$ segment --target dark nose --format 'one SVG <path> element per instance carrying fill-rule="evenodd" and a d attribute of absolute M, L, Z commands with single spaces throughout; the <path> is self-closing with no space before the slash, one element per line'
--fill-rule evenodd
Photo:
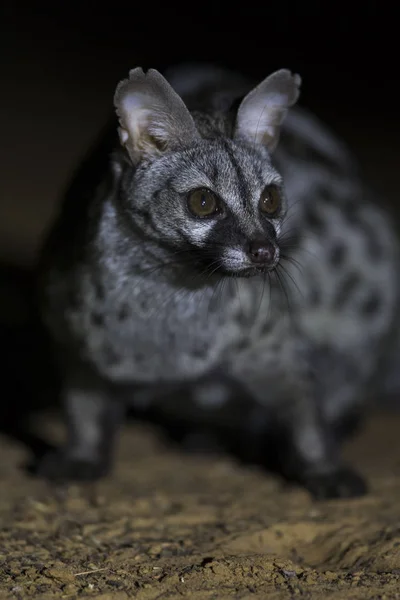
<path fill-rule="evenodd" d="M 275 262 L 276 254 L 276 249 L 274 245 L 270 242 L 266 241 L 253 241 L 255 242 L 250 242 L 249 247 L 248 254 L 250 258 L 253 263 L 269 265 L 273 264 Z"/>

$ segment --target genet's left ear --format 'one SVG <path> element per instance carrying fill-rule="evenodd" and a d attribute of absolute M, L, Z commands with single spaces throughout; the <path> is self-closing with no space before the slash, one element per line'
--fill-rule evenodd
<path fill-rule="evenodd" d="M 298 99 L 300 92 L 301 79 L 299 75 L 293 74 L 288 69 L 282 69 L 273 73 L 247 94 L 240 104 L 237 115 L 234 137 L 244 139 L 252 143 L 264 144 L 271 153 L 275 149 L 279 140 L 280 127 L 286 116 L 288 109 L 295 104 Z"/>

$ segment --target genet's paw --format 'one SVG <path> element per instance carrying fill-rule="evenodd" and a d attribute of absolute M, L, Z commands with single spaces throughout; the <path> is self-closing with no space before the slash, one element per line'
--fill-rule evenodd
<path fill-rule="evenodd" d="M 74 482 L 92 482 L 100 479 L 109 473 L 109 465 L 104 461 L 92 461 L 73 458 L 69 457 L 66 453 L 61 450 L 57 450 L 46 454 L 40 462 L 36 473 L 41 477 L 50 481 L 59 483 Z"/>
<path fill-rule="evenodd" d="M 346 498 L 353 498 L 365 495 L 368 491 L 367 484 L 363 478 L 350 468 L 344 467 L 328 474 L 320 474 L 307 477 L 304 482 L 305 486 L 309 491 L 315 500 Z"/>

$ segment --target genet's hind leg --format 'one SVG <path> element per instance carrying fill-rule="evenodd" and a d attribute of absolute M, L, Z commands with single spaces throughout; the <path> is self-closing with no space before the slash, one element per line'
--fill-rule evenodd
<path fill-rule="evenodd" d="M 86 369 L 78 367 L 68 372 L 64 382 L 64 409 L 68 427 L 66 444 L 60 449 L 45 456 L 38 468 L 39 474 L 48 479 L 65 481 L 74 480 L 95 480 L 107 474 L 111 468 L 116 435 L 120 424 L 125 414 L 125 405 L 122 398 L 118 397 L 118 393 L 93 373 Z"/>

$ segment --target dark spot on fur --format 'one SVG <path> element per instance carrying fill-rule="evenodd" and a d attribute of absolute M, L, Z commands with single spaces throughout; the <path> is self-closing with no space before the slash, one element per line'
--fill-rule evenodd
<path fill-rule="evenodd" d="M 104 324 L 104 315 L 98 312 L 93 312 L 91 315 L 91 320 L 92 324 L 96 326 L 100 326 Z"/>
<path fill-rule="evenodd" d="M 337 288 L 336 293 L 334 300 L 334 305 L 336 309 L 343 308 L 352 295 L 358 287 L 360 283 L 360 278 L 358 274 L 354 272 L 351 272 L 344 277 L 339 284 Z"/>
<path fill-rule="evenodd" d="M 123 304 L 119 309 L 117 313 L 117 318 L 119 321 L 123 321 L 124 320 L 129 316 L 130 312 L 129 306 L 127 304 Z"/>
<path fill-rule="evenodd" d="M 309 288 L 308 300 L 308 304 L 313 307 L 318 306 L 321 302 L 321 291 L 318 287 L 313 284 L 311 284 Z"/>
<path fill-rule="evenodd" d="M 379 261 L 383 258 L 384 252 L 382 245 L 378 237 L 378 232 L 374 230 L 372 224 L 363 222 L 362 227 L 365 233 L 365 238 L 366 250 L 370 259 L 374 261 Z"/>
<path fill-rule="evenodd" d="M 73 310 L 75 310 L 79 308 L 80 304 L 78 295 L 76 291 L 70 290 L 68 294 L 68 307 Z"/>
<path fill-rule="evenodd" d="M 320 200 L 327 203 L 334 203 L 336 199 L 336 195 L 334 193 L 333 189 L 325 185 L 320 185 L 318 189 L 317 193 Z"/>
<path fill-rule="evenodd" d="M 193 358 L 199 359 L 203 359 L 206 357 L 207 353 L 207 347 L 203 346 L 203 347 L 196 348 L 192 350 L 191 354 Z"/>
<path fill-rule="evenodd" d="M 263 324 L 260 331 L 261 335 L 266 335 L 270 333 L 272 329 L 274 324 L 272 323 L 270 319 L 267 319 Z"/>
<path fill-rule="evenodd" d="M 307 224 L 313 232 L 317 233 L 322 235 L 325 231 L 325 223 L 323 219 L 316 209 L 313 205 L 309 204 L 306 208 L 305 213 L 305 217 Z"/>
<path fill-rule="evenodd" d="M 94 281 L 94 285 L 96 297 L 99 300 L 103 300 L 105 296 L 105 292 L 104 287 L 102 283 L 98 281 Z"/>
<path fill-rule="evenodd" d="M 329 262 L 333 267 L 337 268 L 343 265 L 346 255 L 346 246 L 340 240 L 334 243 L 331 249 L 329 257 Z"/>
<path fill-rule="evenodd" d="M 237 308 L 237 312 L 235 312 L 235 318 L 236 322 L 242 326 L 246 326 L 250 324 L 249 323 L 253 321 L 253 315 L 248 315 L 241 305 Z M 258 305 L 258 304 L 255 303 L 255 310 L 257 309 Z"/>
<path fill-rule="evenodd" d="M 142 311 L 147 311 L 148 307 L 148 305 L 147 300 L 142 299 L 141 301 L 140 299 L 139 305 Z"/>
<path fill-rule="evenodd" d="M 249 345 L 249 340 L 245 338 L 241 338 L 235 345 L 235 349 L 238 351 L 240 351 L 248 349 L 250 344 Z"/>
<path fill-rule="evenodd" d="M 373 291 L 362 303 L 360 308 L 361 312 L 364 316 L 370 317 L 378 312 L 382 305 L 382 299 L 380 295 L 379 295 L 377 291 Z"/>
<path fill-rule="evenodd" d="M 208 314 L 211 315 L 220 310 L 221 306 L 221 299 L 218 293 L 218 292 L 214 294 L 213 293 L 208 303 Z"/>
<path fill-rule="evenodd" d="M 172 331 L 168 331 L 167 333 L 168 341 L 170 344 L 174 345 L 176 341 L 177 335 L 176 337 L 176 333 Z"/>
<path fill-rule="evenodd" d="M 318 344 L 311 349 L 310 354 L 309 361 L 312 366 L 311 376 L 313 377 L 316 386 L 319 393 L 324 394 L 326 390 L 327 381 L 341 381 L 342 385 L 347 383 L 352 384 L 359 376 L 359 368 L 356 361 L 350 355 L 332 348 L 329 344 Z"/>
<path fill-rule="evenodd" d="M 114 365 L 118 364 L 120 361 L 120 357 L 111 346 L 107 345 L 106 344 L 103 348 L 103 352 L 107 365 L 111 366 Z"/>
<path fill-rule="evenodd" d="M 351 200 L 347 200 L 343 207 L 343 214 L 348 223 L 352 226 L 360 226 L 360 215 L 359 206 L 356 202 Z"/>

